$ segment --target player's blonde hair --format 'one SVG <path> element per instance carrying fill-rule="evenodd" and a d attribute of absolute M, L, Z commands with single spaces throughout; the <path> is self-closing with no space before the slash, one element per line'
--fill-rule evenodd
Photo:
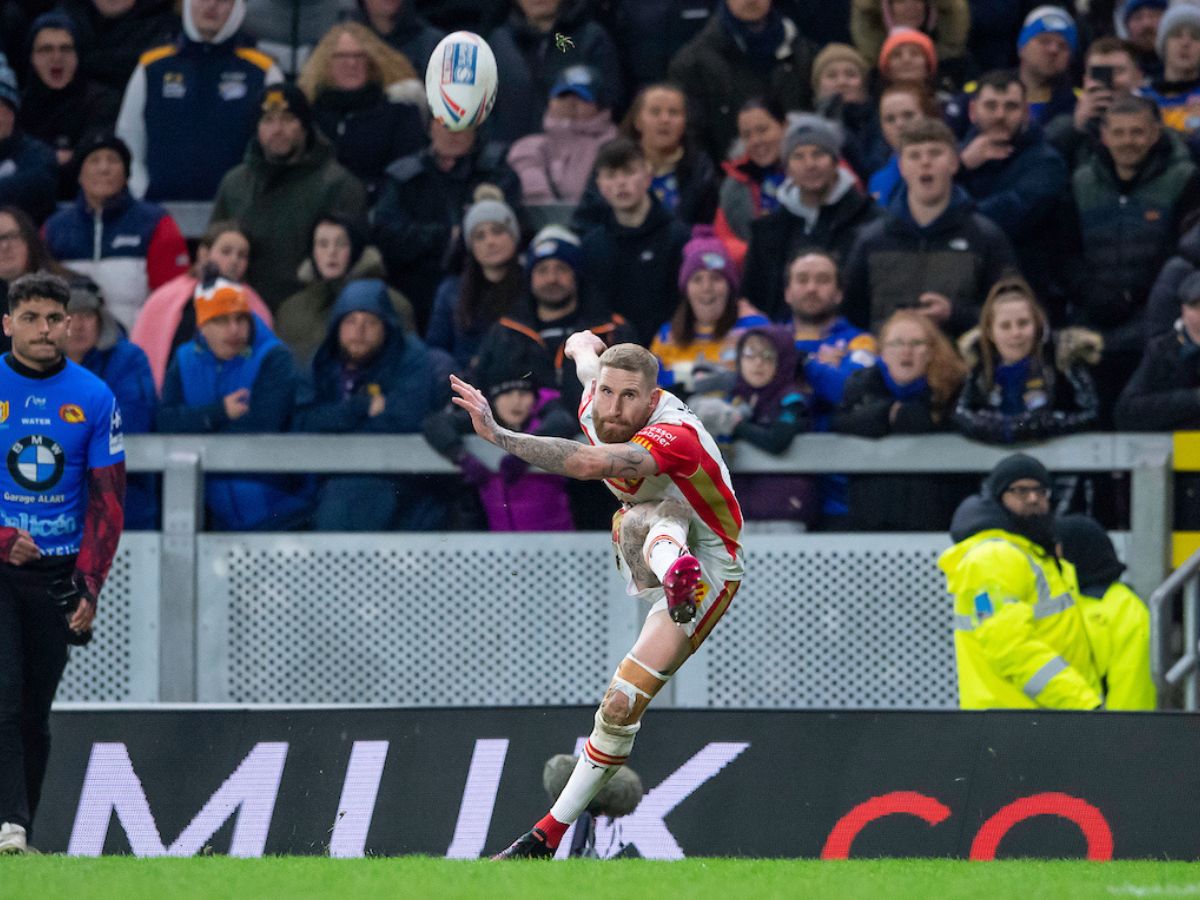
<path fill-rule="evenodd" d="M 656 357 L 645 348 L 634 343 L 621 343 L 610 347 L 599 357 L 600 369 L 611 368 L 638 373 L 649 387 L 656 386 L 659 372 L 659 363 Z"/>

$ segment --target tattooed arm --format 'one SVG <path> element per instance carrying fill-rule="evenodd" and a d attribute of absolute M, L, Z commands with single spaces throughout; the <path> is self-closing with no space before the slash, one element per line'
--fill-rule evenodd
<path fill-rule="evenodd" d="M 469 413 L 476 432 L 479 436 L 542 470 L 583 480 L 594 480 L 610 478 L 630 479 L 659 474 L 658 465 L 648 451 L 634 443 L 589 446 L 567 439 L 529 435 L 505 429 L 496 423 L 486 397 L 474 387 L 452 375 L 451 384 L 455 394 L 452 401 Z"/>

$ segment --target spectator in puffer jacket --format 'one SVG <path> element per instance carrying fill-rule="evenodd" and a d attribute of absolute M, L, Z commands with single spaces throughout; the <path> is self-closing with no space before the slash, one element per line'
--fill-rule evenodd
<path fill-rule="evenodd" d="M 67 356 L 103 380 L 112 391 L 121 414 L 124 434 L 144 434 L 154 430 L 157 396 L 148 360 L 142 350 L 125 338 L 119 325 L 105 306 L 99 287 L 89 279 L 77 279 L 72 282 L 67 312 L 70 317 L 67 341 Z M 124 528 L 131 530 L 153 530 L 158 528 L 158 501 L 155 476 L 150 473 L 130 473 L 126 483 Z"/>
<path fill-rule="evenodd" d="M 346 434 L 417 434 L 425 417 L 434 411 L 440 391 L 427 349 L 418 337 L 406 331 L 393 306 L 386 284 L 378 279 L 362 279 L 345 285 L 330 314 L 327 335 L 313 359 L 309 376 L 298 395 L 293 431 Z M 445 511 L 431 488 L 420 476 L 334 475 L 322 480 L 314 515 L 314 528 L 324 531 L 432 530 L 442 526 Z"/>
<path fill-rule="evenodd" d="M 1096 425 L 1100 403 L 1088 366 L 1099 361 L 1102 342 L 1097 334 L 1081 329 L 1066 329 L 1052 336 L 1047 318 L 1028 284 L 1018 277 L 1008 277 L 994 285 L 983 308 L 979 329 L 963 336 L 958 346 L 972 369 L 953 415 L 957 428 L 968 437 L 990 443 L 1006 444 L 1042 440 L 1085 430 Z"/>
<path fill-rule="evenodd" d="M 143 53 L 155 47 L 168 43 L 178 34 L 180 25 L 175 0 L 59 0 L 59 2 L 41 4 L 47 8 L 53 6 L 60 8 L 73 19 L 78 35 L 78 53 L 85 77 L 98 82 L 119 95 L 124 91 Z"/>
<path fill-rule="evenodd" d="M 171 434 L 239 434 L 287 432 L 291 423 L 298 380 L 289 351 L 251 309 L 244 288 L 218 276 L 211 267 L 194 300 L 197 335 L 177 350 L 166 376 L 157 422 L 159 432 Z M 209 475 L 205 479 L 205 501 L 214 529 L 227 531 L 284 530 L 301 526 L 307 521 L 311 503 L 310 478 L 272 475 Z"/>
<path fill-rule="evenodd" d="M 1192 272 L 1200 271 L 1200 222 L 1193 216 L 1192 223 L 1183 234 L 1174 255 L 1165 263 L 1154 282 L 1147 301 L 1143 339 L 1146 343 L 1160 335 L 1172 333 L 1179 317 L 1180 301 L 1179 292 L 1183 283 Z"/>
<path fill-rule="evenodd" d="M 531 469 L 522 459 L 506 453 L 495 471 L 465 449 L 463 436 L 472 432 L 469 416 L 461 409 L 452 406 L 426 420 L 423 432 L 432 447 L 460 467 L 464 482 L 478 493 L 490 530 L 499 532 L 528 531 L 562 532 L 574 530 L 565 478 Z M 518 353 L 512 359 L 494 359 L 475 373 L 482 389 L 488 397 L 495 417 L 502 426 L 519 432 L 564 438 L 571 438 L 578 432 L 577 420 L 561 401 L 557 391 L 542 385 L 533 373 L 538 367 Z"/>
<path fill-rule="evenodd" d="M 100 286 L 110 311 L 127 333 L 133 328 L 140 311 L 150 293 L 188 270 L 189 258 L 186 243 L 174 219 L 160 205 L 135 199 L 127 188 L 130 154 L 125 144 L 109 130 L 86 136 L 77 150 L 79 194 L 73 204 L 55 213 L 44 225 L 44 236 L 50 252 L 72 270 L 86 274 Z"/>
<path fill-rule="evenodd" d="M 848 377 L 840 406 L 833 418 L 833 431 L 868 438 L 883 438 L 890 435 L 915 435 L 951 430 L 953 410 L 967 370 L 951 343 L 929 319 L 911 310 L 899 310 L 886 321 L 879 333 L 880 357 L 876 366 L 857 370 Z M 973 476 L 867 474 L 851 476 L 849 490 L 849 528 L 866 531 L 945 531 L 958 504 L 975 489 L 978 480 Z"/>

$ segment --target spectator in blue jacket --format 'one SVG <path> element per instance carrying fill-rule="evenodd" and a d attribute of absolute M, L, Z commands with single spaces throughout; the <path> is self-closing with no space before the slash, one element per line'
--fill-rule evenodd
<path fill-rule="evenodd" d="M 144 302 L 151 292 L 186 271 L 190 262 L 186 243 L 175 220 L 160 205 L 134 199 L 127 188 L 130 160 L 129 148 L 110 131 L 103 130 L 84 137 L 77 151 L 79 193 L 74 203 L 56 212 L 44 225 L 45 240 L 52 255 L 72 270 L 88 275 L 101 287 L 111 313 L 127 332 L 131 331 Z"/>
<path fill-rule="evenodd" d="M 183 34 L 176 42 L 156 47 L 143 54 L 125 90 L 115 130 L 130 148 L 133 160 L 129 186 L 134 195 L 151 200 L 179 200 L 212 201 L 223 174 L 240 162 L 259 118 L 259 101 L 265 85 L 282 81 L 282 74 L 269 56 L 246 46 L 240 27 L 245 15 L 245 0 L 218 2 L 183 0 Z"/>
<path fill-rule="evenodd" d="M 23 210 L 39 224 L 53 211 L 57 184 L 57 163 L 53 150 L 48 146 L 24 133 L 16 121 L 21 104 L 16 77 L 5 56 L 0 53 L 0 205 L 13 205 Z"/>
<path fill-rule="evenodd" d="M 846 383 L 853 373 L 876 364 L 877 346 L 873 336 L 857 327 L 838 313 L 843 297 L 837 261 L 826 251 L 806 248 L 787 265 L 784 299 L 791 313 L 790 325 L 800 360 L 800 371 L 810 390 L 811 431 L 831 432 L 834 413 L 841 404 Z M 844 523 L 848 514 L 848 478 L 844 475 L 827 475 L 820 479 L 822 516 L 825 526 L 837 527 Z"/>
<path fill-rule="evenodd" d="M 75 279 L 71 286 L 68 313 L 70 317 L 67 342 L 67 356 L 103 380 L 113 392 L 120 410 L 125 434 L 141 434 L 153 431 L 157 399 L 155 386 L 148 359 L 144 351 L 125 337 L 119 325 L 106 307 L 100 288 L 91 279 Z M 158 528 L 158 503 L 155 477 L 147 472 L 127 476 L 124 527 L 128 530 L 152 530 Z"/>
<path fill-rule="evenodd" d="M 245 289 L 218 276 L 214 267 L 206 271 L 193 299 L 198 334 L 177 350 L 165 378 L 157 423 L 159 432 L 185 434 L 243 434 L 283 432 L 289 430 L 298 382 L 289 350 L 250 309 Z M 214 528 L 227 531 L 282 530 L 297 527 L 307 520 L 310 503 L 307 480 L 278 476 L 210 475 L 205 478 L 205 500 Z"/>
<path fill-rule="evenodd" d="M 968 107 L 971 125 L 960 150 L 961 167 L 957 179 L 975 202 L 976 211 L 992 220 L 1010 239 L 1022 271 L 1042 297 L 1052 301 L 1053 269 L 1062 262 L 1047 234 L 1056 209 L 1068 189 L 1068 174 L 1062 157 L 1046 141 L 1040 127 L 1029 120 L 1025 88 L 1017 74 L 1010 70 L 999 70 L 983 75 Z"/>
<path fill-rule="evenodd" d="M 804 376 L 812 391 L 815 430 L 829 431 L 830 417 L 840 403 L 845 382 L 854 371 L 874 365 L 876 360 L 876 343 L 871 334 L 857 327 L 838 313 L 843 298 L 837 262 L 828 252 L 817 249 L 805 249 L 787 264 L 784 298 L 790 313 L 789 320 Z"/>
<path fill-rule="evenodd" d="M 335 303 L 325 341 L 316 353 L 309 378 L 299 394 L 294 429 L 305 432 L 382 434 L 419 433 L 425 417 L 435 411 L 440 393 L 427 347 L 414 335 L 406 334 L 392 304 L 386 283 L 378 279 L 366 279 L 348 283 Z M 431 530 L 441 526 L 444 513 L 434 494 L 416 476 L 340 475 L 325 478 L 318 495 L 314 526 L 321 531 L 377 531 L 397 527 L 406 530 Z"/>

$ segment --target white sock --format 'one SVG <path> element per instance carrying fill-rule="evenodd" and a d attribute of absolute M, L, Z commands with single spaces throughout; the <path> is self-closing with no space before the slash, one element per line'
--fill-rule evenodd
<path fill-rule="evenodd" d="M 616 773 L 618 766 L 598 766 L 589 760 L 586 754 L 581 754 L 566 785 L 550 810 L 550 815 L 559 822 L 566 824 L 574 823 L 599 792 Z"/>
<path fill-rule="evenodd" d="M 661 583 L 671 565 L 682 555 L 687 552 L 686 537 L 686 529 L 677 523 L 664 522 L 656 525 L 649 534 L 644 544 L 646 561 Z"/>

